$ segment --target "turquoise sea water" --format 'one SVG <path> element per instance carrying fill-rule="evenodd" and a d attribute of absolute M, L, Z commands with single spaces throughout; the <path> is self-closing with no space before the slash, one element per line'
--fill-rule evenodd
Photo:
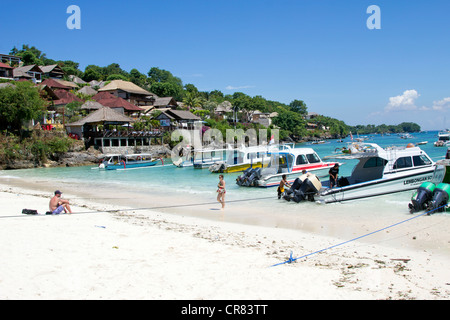
<path fill-rule="evenodd" d="M 159 165 L 155 167 L 113 171 L 99 170 L 95 167 L 70 167 L 29 169 L 0 171 L 0 176 L 8 176 L 26 179 L 33 181 L 63 181 L 69 184 L 74 183 L 112 187 L 126 186 L 136 190 L 148 192 L 165 189 L 196 194 L 208 193 L 217 185 L 218 175 L 210 173 L 207 169 L 200 170 L 191 167 L 183 168 L 178 168 L 172 165 L 170 159 L 164 159 L 164 166 Z M 434 147 L 433 142 L 437 140 L 437 132 L 425 132 L 414 134 L 412 139 L 402 139 L 397 135 L 384 136 L 376 135 L 367 135 L 369 143 L 378 143 L 381 147 L 396 146 L 403 146 L 409 143 L 416 143 L 428 140 L 428 144 L 420 146 L 434 161 L 444 158 L 447 149 L 443 147 Z M 350 139 L 346 138 L 343 143 L 336 140 L 329 140 L 324 144 L 312 145 L 308 143 L 296 144 L 296 148 L 311 147 L 323 158 L 334 153 L 336 148 L 346 146 Z M 239 187 L 234 182 L 239 173 L 226 174 L 227 188 L 230 192 L 247 196 L 264 194 L 272 191 Z M 350 174 L 355 163 L 349 161 L 340 168 L 340 176 Z"/>
<path fill-rule="evenodd" d="M 118 205 L 124 208 L 151 209 L 161 212 L 185 216 L 193 216 L 220 222 L 228 222 L 276 228 L 296 229 L 323 235 L 347 239 L 391 225 L 410 218 L 408 206 L 413 192 L 409 191 L 348 202 L 323 205 L 312 202 L 295 203 L 277 199 L 276 188 L 248 188 L 236 186 L 235 180 L 239 173 L 225 174 L 227 189 L 225 210 L 220 210 L 220 204 L 216 201 L 218 174 L 211 174 L 208 169 L 178 168 L 171 164 L 170 159 L 165 159 L 165 165 L 146 168 L 108 171 L 92 167 L 45 168 L 33 169 L 0 171 L 0 181 L 7 183 L 16 180 L 25 180 L 33 183 L 34 187 L 51 195 L 55 189 L 59 189 L 73 202 L 77 203 L 77 198 L 93 200 L 100 203 Z M 443 243 L 437 243 L 431 238 L 436 228 L 448 230 L 448 214 L 442 213 L 409 222 L 396 228 L 370 237 L 370 242 L 380 241 L 385 243 L 395 241 L 394 245 L 409 245 L 423 249 L 430 248 L 449 248 Z M 381 147 L 400 146 L 425 141 L 429 143 L 419 146 L 435 161 L 445 158 L 447 147 L 434 147 L 438 132 L 415 133 L 412 139 L 402 139 L 397 135 L 384 136 L 376 135 L 368 135 L 370 143 L 378 143 Z M 299 144 L 295 147 L 312 147 L 322 158 L 333 154 L 336 148 L 346 146 L 350 139 L 346 138 L 343 143 L 332 139 L 320 145 Z M 357 162 L 348 161 L 340 167 L 340 176 L 349 175 Z M 424 233 L 413 235 L 423 241 L 413 241 L 408 235 L 415 231 Z M 48 208 L 35 208 L 44 213 Z"/>
<path fill-rule="evenodd" d="M 218 175 L 210 173 L 207 169 L 195 169 L 191 167 L 183 168 L 178 168 L 172 165 L 170 159 L 164 159 L 164 166 L 159 165 L 155 167 L 113 171 L 99 170 L 95 167 L 73 167 L 29 169 L 0 171 L 0 177 L 5 176 L 21 178 L 31 181 L 41 181 L 46 184 L 52 181 L 63 181 L 67 184 L 77 184 L 110 188 L 125 188 L 143 193 L 157 191 L 167 190 L 171 192 L 181 192 L 189 194 L 206 195 L 214 193 L 218 180 Z M 447 149 L 443 147 L 436 147 L 432 144 L 437 140 L 437 132 L 424 132 L 414 134 L 412 139 L 402 139 L 397 135 L 384 136 L 376 135 L 367 135 L 369 143 L 378 143 L 381 147 L 396 146 L 403 146 L 409 143 L 416 143 L 428 140 L 428 144 L 419 146 L 435 161 L 444 158 Z M 235 180 L 239 173 L 224 174 L 229 195 L 239 199 L 264 196 L 275 192 L 273 188 L 265 189 L 247 188 L 236 186 Z M 350 139 L 346 138 L 343 143 L 336 140 L 329 140 L 324 144 L 312 145 L 308 143 L 298 144 L 295 147 L 312 147 L 322 158 L 335 152 L 336 148 L 346 146 Z M 340 175 L 344 176 L 350 174 L 355 162 L 347 161 L 340 169 Z"/>

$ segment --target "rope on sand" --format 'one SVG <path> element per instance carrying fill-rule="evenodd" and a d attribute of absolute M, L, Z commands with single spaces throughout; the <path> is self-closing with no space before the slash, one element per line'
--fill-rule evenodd
<path fill-rule="evenodd" d="M 271 267 L 280 266 L 280 265 L 289 264 L 296 261 L 300 259 L 306 258 L 315 254 L 341 246 L 349 243 L 369 236 L 394 227 L 425 215 L 428 215 L 433 212 L 443 208 L 447 206 L 448 205 L 444 205 L 442 206 L 437 208 L 417 215 L 411 218 L 406 219 L 397 223 L 391 225 L 377 230 L 355 238 L 337 244 L 317 251 L 306 254 L 297 258 L 293 258 L 292 255 L 292 251 L 290 254 L 290 258 L 287 260 L 283 262 L 272 265 Z"/>
<path fill-rule="evenodd" d="M 217 200 L 213 202 L 209 202 L 186 204 L 174 205 L 136 208 L 112 209 L 106 210 L 84 211 L 60 214 L 58 215 L 72 215 L 81 214 L 102 213 L 113 213 L 131 211 L 141 211 L 150 210 L 165 209 L 176 208 L 189 207 L 209 205 L 217 204 Z M 0 216 L 0 219 L 9 218 L 34 217 L 55 216 L 52 214 L 28 214 L 30 215 L 22 214 L 24 215 L 4 216 Z M 226 201 L 227 204 L 231 203 L 252 201 L 261 200 L 265 200 L 274 199 L 274 195 L 269 197 L 262 197 L 258 198 L 246 199 L 230 200 Z"/>

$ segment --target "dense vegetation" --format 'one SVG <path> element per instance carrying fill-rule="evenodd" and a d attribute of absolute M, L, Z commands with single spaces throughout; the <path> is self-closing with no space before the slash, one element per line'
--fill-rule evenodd
<path fill-rule="evenodd" d="M 387 125 L 383 124 L 378 126 L 372 125 L 360 125 L 349 127 L 349 130 L 354 133 L 362 134 L 379 133 L 377 134 L 391 133 L 420 132 L 421 128 L 418 124 L 409 122 L 404 122 L 398 125 Z"/>
<path fill-rule="evenodd" d="M 196 113 L 203 118 L 213 118 L 207 122 L 212 125 L 220 123 L 227 128 L 233 128 L 235 124 L 221 121 L 212 117 L 212 110 L 222 103 L 229 101 L 234 111 L 240 111 L 237 115 L 239 126 L 245 128 L 241 123 L 247 123 L 250 116 L 255 110 L 268 113 L 278 112 L 278 117 L 274 118 L 273 124 L 280 128 L 280 138 L 290 137 L 296 140 L 307 137 L 332 136 L 346 136 L 349 132 L 348 127 L 341 121 L 327 117 L 320 117 L 306 121 L 305 116 L 308 112 L 306 104 L 301 99 L 296 99 L 288 105 L 280 102 L 268 100 L 260 96 L 252 97 L 239 91 L 232 94 L 225 94 L 218 90 L 208 91 L 199 91 L 194 84 L 183 84 L 182 80 L 174 75 L 169 71 L 152 66 L 146 74 L 134 68 L 128 72 L 124 70 L 116 62 L 104 67 L 93 65 L 87 65 L 84 71 L 80 70 L 78 62 L 67 60 L 54 60 L 49 58 L 41 51 L 33 46 L 23 45 L 21 49 L 13 48 L 9 54 L 20 56 L 26 65 L 31 64 L 46 65 L 59 64 L 67 76 L 74 75 L 79 77 L 88 82 L 93 80 L 104 81 L 119 79 L 130 81 L 143 88 L 160 96 L 171 96 L 182 102 L 191 109 L 202 107 Z M 307 130 L 307 123 L 313 123 L 317 129 Z M 228 118 L 232 119 L 232 113 Z"/>
<path fill-rule="evenodd" d="M 318 116 L 307 120 L 308 109 L 304 101 L 297 99 L 293 101 L 288 105 L 280 102 L 268 100 L 261 96 L 252 97 L 242 92 L 236 92 L 232 94 L 225 94 L 219 90 L 207 91 L 199 91 L 194 84 L 183 84 L 182 80 L 174 75 L 169 71 L 152 66 L 145 75 L 134 68 L 129 72 L 123 70 L 117 62 L 104 67 L 89 64 L 84 71 L 79 69 L 79 63 L 68 60 L 55 60 L 48 58 L 46 54 L 34 47 L 23 45 L 21 49 L 13 48 L 9 54 L 21 57 L 25 65 L 35 64 L 40 65 L 48 65 L 57 64 L 65 71 L 67 80 L 72 75 L 79 77 L 88 82 L 93 80 L 104 81 L 119 79 L 130 81 L 143 88 L 160 96 L 172 96 L 178 101 L 182 101 L 185 106 L 204 119 L 207 125 L 221 130 L 225 133 L 226 129 L 237 128 L 237 129 L 262 128 L 260 124 L 251 124 L 249 120 L 256 110 L 266 113 L 278 113 L 273 119 L 273 124 L 268 128 L 270 138 L 270 130 L 277 126 L 280 130 L 280 139 L 291 139 L 297 141 L 307 138 L 344 137 L 351 132 L 355 134 L 413 132 L 420 131 L 420 126 L 414 123 L 404 123 L 395 126 L 387 125 L 376 126 L 372 125 L 350 127 L 342 121 L 326 116 Z M 30 120 L 39 118 L 45 110 L 45 101 L 40 98 L 38 90 L 32 84 L 25 82 L 18 82 L 11 86 L 0 90 L 0 129 L 3 133 L 7 132 L 17 134 L 21 139 L 25 139 L 22 135 L 22 126 Z M 59 141 L 47 141 L 40 143 L 36 137 L 23 144 L 38 158 L 42 160 L 56 151 L 65 151 L 68 147 L 68 143 Z M 11 151 L 3 151 L 0 156 L 6 159 L 14 159 L 20 153 L 15 140 L 5 140 Z M 213 110 L 221 104 L 229 105 L 228 121 L 214 115 Z M 151 119 L 145 119 L 135 124 L 144 126 L 150 123 Z M 71 108 L 67 107 L 67 113 L 72 112 Z"/>

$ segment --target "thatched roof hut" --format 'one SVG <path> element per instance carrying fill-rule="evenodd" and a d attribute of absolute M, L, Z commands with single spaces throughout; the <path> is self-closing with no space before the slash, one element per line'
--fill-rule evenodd
<path fill-rule="evenodd" d="M 98 110 L 104 107 L 104 106 L 96 101 L 88 100 L 81 106 L 81 109 L 88 110 Z"/>
<path fill-rule="evenodd" d="M 82 119 L 76 122 L 65 125 L 67 126 L 76 127 L 82 126 L 86 124 L 92 125 L 107 124 L 122 124 L 131 123 L 135 121 L 135 120 L 124 115 L 108 107 L 103 107 L 94 112 Z"/>
<path fill-rule="evenodd" d="M 80 93 L 86 95 L 92 96 L 97 94 L 97 91 L 91 87 L 89 86 L 84 86 L 84 87 L 77 91 L 77 93 Z"/>

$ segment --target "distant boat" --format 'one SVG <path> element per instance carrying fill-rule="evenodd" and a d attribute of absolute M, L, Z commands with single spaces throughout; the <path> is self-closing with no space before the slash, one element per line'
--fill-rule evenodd
<path fill-rule="evenodd" d="M 152 155 L 148 154 L 109 154 L 111 155 L 106 155 L 99 165 L 99 168 L 109 170 L 127 169 L 134 168 L 140 168 L 154 166 L 162 159 L 156 159 L 152 158 Z"/>
<path fill-rule="evenodd" d="M 402 139 L 412 139 L 413 137 L 411 134 L 407 133 L 403 134 L 401 134 L 400 137 Z"/>
<path fill-rule="evenodd" d="M 193 165 L 194 169 L 206 169 L 208 168 L 215 163 L 219 161 L 223 160 L 224 157 L 223 154 L 226 149 L 202 149 L 204 150 L 194 151 Z"/>
<path fill-rule="evenodd" d="M 448 131 L 443 131 L 438 133 L 438 142 L 437 140 L 434 144 L 434 146 L 438 147 L 447 146 L 450 142 L 450 132 Z"/>
<path fill-rule="evenodd" d="M 214 173 L 224 173 L 241 172 L 251 167 L 254 168 L 260 168 L 268 164 L 270 157 L 269 152 L 274 149 L 278 147 L 277 145 L 265 145 L 257 146 L 245 147 L 238 149 L 226 149 L 226 160 L 217 162 L 213 164 L 209 167 L 209 170 Z"/>
<path fill-rule="evenodd" d="M 425 145 L 429 142 L 427 141 L 423 141 L 416 144 L 417 145 Z"/>
<path fill-rule="evenodd" d="M 184 156 L 173 162 L 173 166 L 174 165 L 180 168 L 191 167 L 198 169 L 202 169 L 207 168 L 216 162 L 223 160 L 223 153 L 225 149 L 196 149 L 184 148 L 183 152 Z"/>

